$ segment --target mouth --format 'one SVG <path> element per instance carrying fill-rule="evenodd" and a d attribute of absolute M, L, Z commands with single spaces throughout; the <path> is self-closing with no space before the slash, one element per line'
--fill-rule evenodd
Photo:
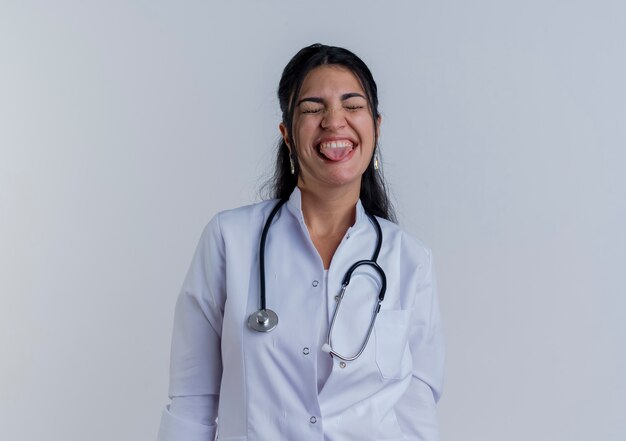
<path fill-rule="evenodd" d="M 355 147 L 355 144 L 351 140 L 343 139 L 341 140 L 323 141 L 317 145 L 318 154 L 324 159 L 334 162 L 340 161 L 348 157 Z"/>

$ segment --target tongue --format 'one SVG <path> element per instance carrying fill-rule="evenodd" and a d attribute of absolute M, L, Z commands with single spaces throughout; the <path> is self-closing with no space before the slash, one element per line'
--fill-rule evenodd
<path fill-rule="evenodd" d="M 353 147 L 339 147 L 335 148 L 329 148 L 321 149 L 321 153 L 328 159 L 332 161 L 339 161 L 346 157 L 351 151 Z"/>

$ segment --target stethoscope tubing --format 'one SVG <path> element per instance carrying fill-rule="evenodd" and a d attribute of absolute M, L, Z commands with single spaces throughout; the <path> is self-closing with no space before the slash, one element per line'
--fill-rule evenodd
<path fill-rule="evenodd" d="M 259 253 L 260 286 L 260 309 L 264 311 L 266 310 L 265 274 L 265 246 L 267 235 L 273 219 L 282 206 L 288 201 L 284 199 L 279 201 L 270 213 L 262 231 L 260 242 Z"/>
<path fill-rule="evenodd" d="M 382 245 L 382 229 L 377 219 L 372 214 L 365 212 L 376 229 L 377 241 L 373 255 L 371 259 L 360 260 L 351 265 L 344 277 L 340 293 L 335 297 L 337 304 L 331 320 L 326 342 L 321 349 L 333 356 L 345 361 L 354 361 L 363 353 L 367 345 L 375 324 L 376 318 L 381 308 L 381 304 L 384 299 L 387 285 L 386 274 L 377 262 Z M 332 333 L 341 303 L 354 271 L 362 265 L 371 266 L 378 273 L 381 279 L 381 285 L 377 301 L 375 305 L 365 338 L 358 352 L 352 356 L 345 356 L 332 349 Z M 250 315 L 248 319 L 248 326 L 255 331 L 264 332 L 272 331 L 278 325 L 278 317 L 275 312 L 267 308 L 265 284 L 265 253 L 266 241 L 269 229 L 276 214 L 288 200 L 282 199 L 275 206 L 270 213 L 262 231 L 259 247 L 260 298 L 260 309 Z"/>

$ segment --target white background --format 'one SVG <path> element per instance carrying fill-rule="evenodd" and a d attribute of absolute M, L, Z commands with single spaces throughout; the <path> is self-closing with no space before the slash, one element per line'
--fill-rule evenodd
<path fill-rule="evenodd" d="M 624 165 L 626 160 L 626 7 L 622 1 L 414 1 L 408 2 L 302 1 L 1 1 L 0 6 L 0 440 L 154 441 L 167 393 L 169 348 L 175 300 L 203 225 L 218 211 L 255 201 L 272 164 L 280 114 L 275 93 L 283 66 L 299 48 L 317 41 L 346 47 L 358 53 L 371 68 L 380 87 L 384 164 L 403 227 L 435 249 L 448 351 L 445 392 L 439 406 L 443 441 L 623 441 L 626 437 L 626 305 L 624 283 L 626 260 L 626 213 Z"/>

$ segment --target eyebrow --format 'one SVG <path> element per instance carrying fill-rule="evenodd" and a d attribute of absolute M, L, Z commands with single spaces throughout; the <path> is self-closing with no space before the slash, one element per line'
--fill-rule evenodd
<path fill-rule="evenodd" d="M 311 102 L 323 104 L 323 99 L 319 97 L 306 97 L 302 99 L 296 104 L 296 107 L 300 105 L 301 103 L 306 102 Z M 346 93 L 342 95 L 341 96 L 341 101 L 344 101 L 350 98 L 357 97 L 359 97 L 367 100 L 366 97 L 359 93 L 355 92 L 350 92 L 352 93 Z"/>

